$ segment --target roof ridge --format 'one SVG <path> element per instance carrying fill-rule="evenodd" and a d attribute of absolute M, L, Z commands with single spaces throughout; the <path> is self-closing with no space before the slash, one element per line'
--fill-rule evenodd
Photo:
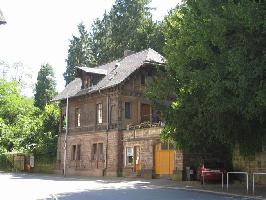
<path fill-rule="evenodd" d="M 111 63 L 116 61 L 119 62 L 127 57 L 130 57 L 131 56 L 140 54 L 146 51 L 147 51 L 151 50 L 156 51 L 151 48 L 146 48 L 148 49 L 144 49 L 140 51 L 136 52 L 126 56 L 123 56 L 114 60 L 108 62 L 97 66 L 95 66 L 95 68 L 99 68 L 100 67 Z M 156 53 L 158 53 L 157 51 Z"/>

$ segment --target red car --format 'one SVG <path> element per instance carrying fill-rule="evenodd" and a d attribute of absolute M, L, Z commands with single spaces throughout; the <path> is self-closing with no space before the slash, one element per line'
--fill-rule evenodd
<path fill-rule="evenodd" d="M 198 166 L 197 175 L 197 179 L 201 181 L 202 184 L 203 182 L 203 174 L 204 176 L 204 182 L 207 181 L 213 181 L 217 182 L 222 180 L 222 173 L 225 179 L 225 177 L 226 172 L 225 167 L 223 162 L 216 160 L 202 160 L 199 167 Z"/>

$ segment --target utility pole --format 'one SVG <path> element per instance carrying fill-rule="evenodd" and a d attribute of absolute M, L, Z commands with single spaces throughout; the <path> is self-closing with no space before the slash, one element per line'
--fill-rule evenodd
<path fill-rule="evenodd" d="M 68 127 L 68 111 L 69 107 L 68 109 L 69 105 L 68 98 L 68 94 L 67 92 L 66 102 L 67 100 L 66 105 L 66 129 L 64 141 L 64 176 L 66 176 L 66 165 L 67 149 L 67 143 Z"/>

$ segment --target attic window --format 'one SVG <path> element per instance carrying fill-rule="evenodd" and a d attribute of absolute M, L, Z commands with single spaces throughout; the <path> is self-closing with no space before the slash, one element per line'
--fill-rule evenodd
<path fill-rule="evenodd" d="M 87 77 L 87 87 L 91 87 L 92 86 L 92 82 L 91 77 Z"/>

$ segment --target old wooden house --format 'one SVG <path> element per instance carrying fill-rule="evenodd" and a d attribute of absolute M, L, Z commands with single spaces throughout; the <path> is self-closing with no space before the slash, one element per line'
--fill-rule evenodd
<path fill-rule="evenodd" d="M 151 177 L 155 175 L 172 174 L 174 170 L 183 170 L 183 154 L 172 150 L 168 145 L 164 145 L 160 140 L 160 134 L 162 129 L 156 113 L 153 109 L 149 100 L 145 97 L 145 93 L 148 79 L 152 78 L 157 66 L 162 67 L 165 61 L 164 57 L 152 49 L 149 49 L 136 53 L 126 50 L 122 58 L 94 68 L 82 67 L 77 67 L 77 77 L 54 99 L 60 101 L 61 115 L 61 127 L 58 142 L 58 153 L 57 157 L 59 170 L 63 170 L 63 166 L 65 133 L 66 104 L 68 98 L 68 126 L 66 162 L 66 174 L 71 175 L 94 176 L 140 176 Z"/>

